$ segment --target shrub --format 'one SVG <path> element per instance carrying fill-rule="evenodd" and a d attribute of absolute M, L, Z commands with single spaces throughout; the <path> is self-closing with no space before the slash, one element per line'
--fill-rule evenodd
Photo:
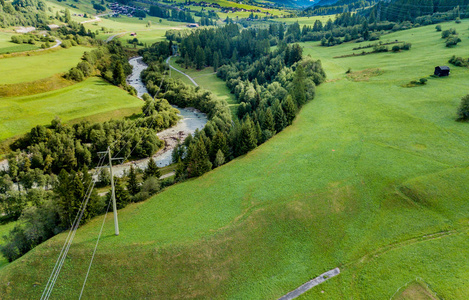
<path fill-rule="evenodd" d="M 469 59 L 465 59 L 461 57 L 456 57 L 454 54 L 449 60 L 448 62 L 456 66 L 461 67 L 468 67 L 469 65 Z"/>
<path fill-rule="evenodd" d="M 468 94 L 461 99 L 461 103 L 459 108 L 458 111 L 458 121 L 462 121 L 466 122 L 469 121 L 469 94 Z"/>
<path fill-rule="evenodd" d="M 403 50 L 410 50 L 412 45 L 411 43 L 404 43 L 402 47 Z"/>
<path fill-rule="evenodd" d="M 446 47 L 451 47 L 456 46 L 460 41 L 461 43 L 461 39 L 456 35 L 451 35 L 451 36 L 447 38 L 446 43 Z"/>
<path fill-rule="evenodd" d="M 85 78 L 85 77 L 82 71 L 75 67 L 74 67 L 65 75 L 66 79 L 73 80 L 79 82 L 83 81 Z"/>
<path fill-rule="evenodd" d="M 457 33 L 455 29 L 451 28 L 450 29 L 443 31 L 441 37 L 444 39 L 448 38 L 452 35 L 457 35 Z"/>
<path fill-rule="evenodd" d="M 427 79 L 425 78 L 420 78 L 419 80 L 420 84 L 424 85 L 425 83 L 426 85 Z"/>
<path fill-rule="evenodd" d="M 400 47 L 397 45 L 396 45 L 392 47 L 392 52 L 399 52 L 400 51 Z"/>
<path fill-rule="evenodd" d="M 441 32 L 442 30 L 441 25 L 437 25 L 435 28 L 437 32 Z"/>

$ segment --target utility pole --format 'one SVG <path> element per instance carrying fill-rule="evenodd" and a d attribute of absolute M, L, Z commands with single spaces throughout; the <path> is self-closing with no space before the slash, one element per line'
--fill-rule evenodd
<path fill-rule="evenodd" d="M 108 145 L 107 151 L 99 152 L 97 153 L 100 154 L 107 154 L 108 156 L 109 162 L 109 166 L 111 181 L 111 185 L 112 189 L 111 193 L 111 197 L 113 204 L 113 210 L 115 229 L 115 235 L 118 236 L 119 234 L 119 230 L 117 212 L 116 201 L 115 194 L 115 190 L 113 174 L 112 165 L 112 160 L 118 160 L 123 158 L 112 158 L 110 150 L 110 148 Z"/>
<path fill-rule="evenodd" d="M 109 164 L 111 180 L 112 193 L 111 194 L 113 206 L 113 210 L 115 229 L 115 235 L 118 236 L 119 234 L 119 229 L 118 222 L 117 211 L 115 195 L 115 189 L 113 176 L 112 165 L 112 159 L 109 145 L 107 149 L 109 160 Z"/>

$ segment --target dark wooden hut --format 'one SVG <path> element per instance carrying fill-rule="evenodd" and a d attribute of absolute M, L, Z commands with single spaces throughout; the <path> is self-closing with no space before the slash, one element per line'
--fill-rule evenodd
<path fill-rule="evenodd" d="M 447 66 L 438 66 L 436 67 L 435 68 L 434 75 L 441 77 L 444 76 L 449 76 L 450 72 L 450 68 Z"/>

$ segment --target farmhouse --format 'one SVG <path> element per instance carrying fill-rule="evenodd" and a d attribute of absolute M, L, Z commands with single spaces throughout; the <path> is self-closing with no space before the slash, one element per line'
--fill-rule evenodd
<path fill-rule="evenodd" d="M 445 76 L 449 76 L 450 72 L 450 68 L 447 66 L 439 66 L 435 67 L 434 75 L 436 75 L 440 77 Z"/>

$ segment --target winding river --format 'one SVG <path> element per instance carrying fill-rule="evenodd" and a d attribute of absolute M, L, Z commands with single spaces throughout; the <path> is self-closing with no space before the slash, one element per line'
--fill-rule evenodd
<path fill-rule="evenodd" d="M 193 108 L 182 108 L 172 105 L 180 111 L 181 120 L 174 126 L 162 131 L 157 134 L 158 137 L 165 142 L 164 148 L 160 150 L 152 157 L 158 166 L 162 167 L 170 165 L 172 162 L 172 152 L 179 139 L 182 142 L 189 134 L 193 134 L 197 128 L 201 130 L 207 122 L 207 118 L 205 114 Z M 148 92 L 144 84 L 141 79 L 140 75 L 148 66 L 143 62 L 142 57 L 134 57 L 128 61 L 133 67 L 132 73 L 127 79 L 128 84 L 134 87 L 137 91 L 137 95 L 140 99 L 143 94 Z M 142 160 L 128 162 L 121 165 L 116 165 L 113 169 L 115 176 L 123 176 L 125 171 L 129 169 L 131 164 L 141 169 L 145 169 L 150 158 L 141 159 Z"/>

